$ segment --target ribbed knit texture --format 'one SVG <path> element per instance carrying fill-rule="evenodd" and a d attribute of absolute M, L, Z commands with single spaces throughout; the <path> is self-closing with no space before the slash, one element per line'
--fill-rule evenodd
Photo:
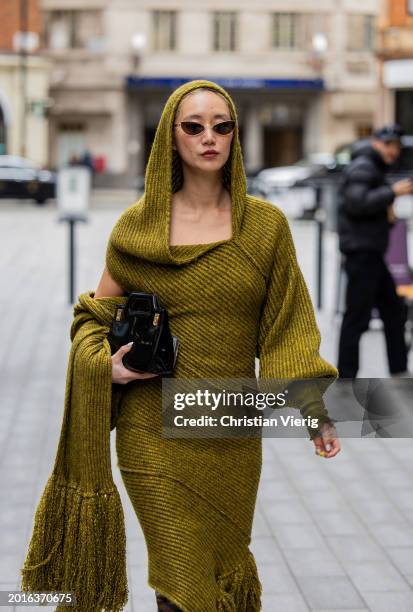
<path fill-rule="evenodd" d="M 109 298 L 96 300 L 87 293 L 79 296 L 79 303 L 75 306 L 70 335 L 72 342 L 67 373 L 63 420 L 55 463 L 36 511 L 33 532 L 22 571 L 21 589 L 27 591 L 74 591 L 77 598 L 77 607 L 58 606 L 57 609 L 85 612 L 121 610 L 127 600 L 126 559 L 126 542 L 123 510 L 119 494 L 112 477 L 110 454 L 110 433 L 116 408 L 120 397 L 111 380 L 111 350 L 106 336 L 117 305 L 124 302 L 124 298 Z"/>
<path fill-rule="evenodd" d="M 73 588 L 82 602 L 79 610 L 122 610 L 127 591 L 124 564 L 124 518 L 110 468 L 110 428 L 116 426 L 116 451 L 123 481 L 144 533 L 148 551 L 148 583 L 186 612 L 258 612 L 261 608 L 261 587 L 254 558 L 249 548 L 257 492 L 261 472 L 262 446 L 260 438 L 167 439 L 162 437 L 161 378 L 134 381 L 121 388 L 111 384 L 110 349 L 105 337 L 117 304 L 126 298 L 93 298 L 93 291 L 80 295 L 72 331 L 73 345 L 69 360 L 64 420 L 55 467 L 36 514 L 35 527 L 24 571 L 24 586 L 32 590 Z M 255 378 L 255 355 L 260 355 L 260 380 L 324 377 L 333 381 L 338 370 L 319 356 L 320 336 L 308 291 L 298 264 L 287 218 L 279 208 L 263 200 L 247 195 L 235 106 L 226 91 L 212 82 L 200 80 L 181 85 L 168 99 L 157 129 L 145 177 L 145 194 L 119 217 L 109 238 L 105 262 L 111 275 L 125 290 L 156 292 L 169 313 L 171 331 L 181 342 L 174 378 Z M 226 97 L 237 126 L 233 136 L 230 158 L 224 169 L 223 180 L 232 195 L 232 238 L 201 245 L 169 245 L 171 196 L 182 185 L 182 169 L 172 149 L 172 124 L 178 103 L 185 93 L 202 85 L 214 88 Z M 321 401 L 303 406 L 302 413 L 328 420 Z"/>

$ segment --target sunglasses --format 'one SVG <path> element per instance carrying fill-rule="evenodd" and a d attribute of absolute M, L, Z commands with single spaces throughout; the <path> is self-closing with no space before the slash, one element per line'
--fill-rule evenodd
<path fill-rule="evenodd" d="M 185 133 L 189 135 L 199 135 L 205 130 L 205 126 L 199 123 L 190 121 L 184 121 L 179 123 L 174 124 L 174 126 L 180 126 Z M 230 121 L 221 122 L 211 127 L 217 134 L 222 135 L 227 135 L 233 132 L 235 125 L 235 121 L 229 120 Z"/>

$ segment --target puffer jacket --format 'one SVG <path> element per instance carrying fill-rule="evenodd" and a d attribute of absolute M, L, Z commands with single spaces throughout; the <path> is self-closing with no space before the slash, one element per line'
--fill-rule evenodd
<path fill-rule="evenodd" d="M 387 249 L 391 225 L 387 218 L 387 209 L 393 203 L 395 195 L 391 186 L 387 183 L 385 178 L 386 164 L 378 152 L 370 144 L 355 153 L 349 166 L 344 170 L 338 194 L 338 223 L 339 249 L 343 253 L 365 250 L 378 252 L 384 254 Z"/>

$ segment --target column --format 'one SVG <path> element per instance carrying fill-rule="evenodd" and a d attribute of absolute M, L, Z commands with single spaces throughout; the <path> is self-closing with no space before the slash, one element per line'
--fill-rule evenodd
<path fill-rule="evenodd" d="M 251 106 L 247 108 L 245 115 L 244 138 L 244 150 L 246 173 L 254 173 L 262 167 L 263 161 L 263 130 L 259 120 L 259 108 Z"/>

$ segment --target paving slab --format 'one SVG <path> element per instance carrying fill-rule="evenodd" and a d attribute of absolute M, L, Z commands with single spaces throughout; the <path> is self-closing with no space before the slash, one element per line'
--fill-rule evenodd
<path fill-rule="evenodd" d="M 315 456 L 313 444 L 307 439 L 264 438 L 263 443 L 263 467 L 251 542 L 264 588 L 263 612 L 394 612 L 411 612 L 413 607 L 413 442 L 409 439 L 385 439 L 367 437 L 362 439 L 342 438 L 342 452 L 331 461 Z M 68 302 L 67 282 L 68 229 L 64 223 L 57 223 L 54 205 L 41 208 L 10 202 L 0 208 L 0 272 L 4 289 L 0 295 L 0 330 L 2 341 L 0 348 L 0 476 L 2 487 L 0 503 L 0 538 L 2 542 L 0 561 L 0 589 L 16 589 L 36 508 L 54 460 L 61 427 L 65 377 L 70 345 L 69 331 L 72 318 L 72 306 Z M 76 294 L 96 287 L 103 269 L 108 236 L 122 209 L 134 201 L 134 193 L 95 193 L 89 222 L 78 226 L 76 232 L 77 255 Z M 142 531 L 127 495 L 119 471 L 114 468 L 114 478 L 121 494 L 126 523 L 128 575 L 130 594 L 127 612 L 156 612 L 154 592 L 147 584 L 147 551 Z M 335 364 L 339 326 L 334 310 L 337 252 L 336 235 L 326 233 L 324 248 L 325 261 L 324 308 L 315 314 L 322 334 L 321 355 Z M 298 258 L 313 301 L 316 293 L 316 232 L 311 222 L 291 222 Z M 363 338 L 360 376 L 384 377 L 388 375 L 382 331 L 369 330 Z M 111 437 L 112 466 L 117 465 L 113 431 Z"/>

